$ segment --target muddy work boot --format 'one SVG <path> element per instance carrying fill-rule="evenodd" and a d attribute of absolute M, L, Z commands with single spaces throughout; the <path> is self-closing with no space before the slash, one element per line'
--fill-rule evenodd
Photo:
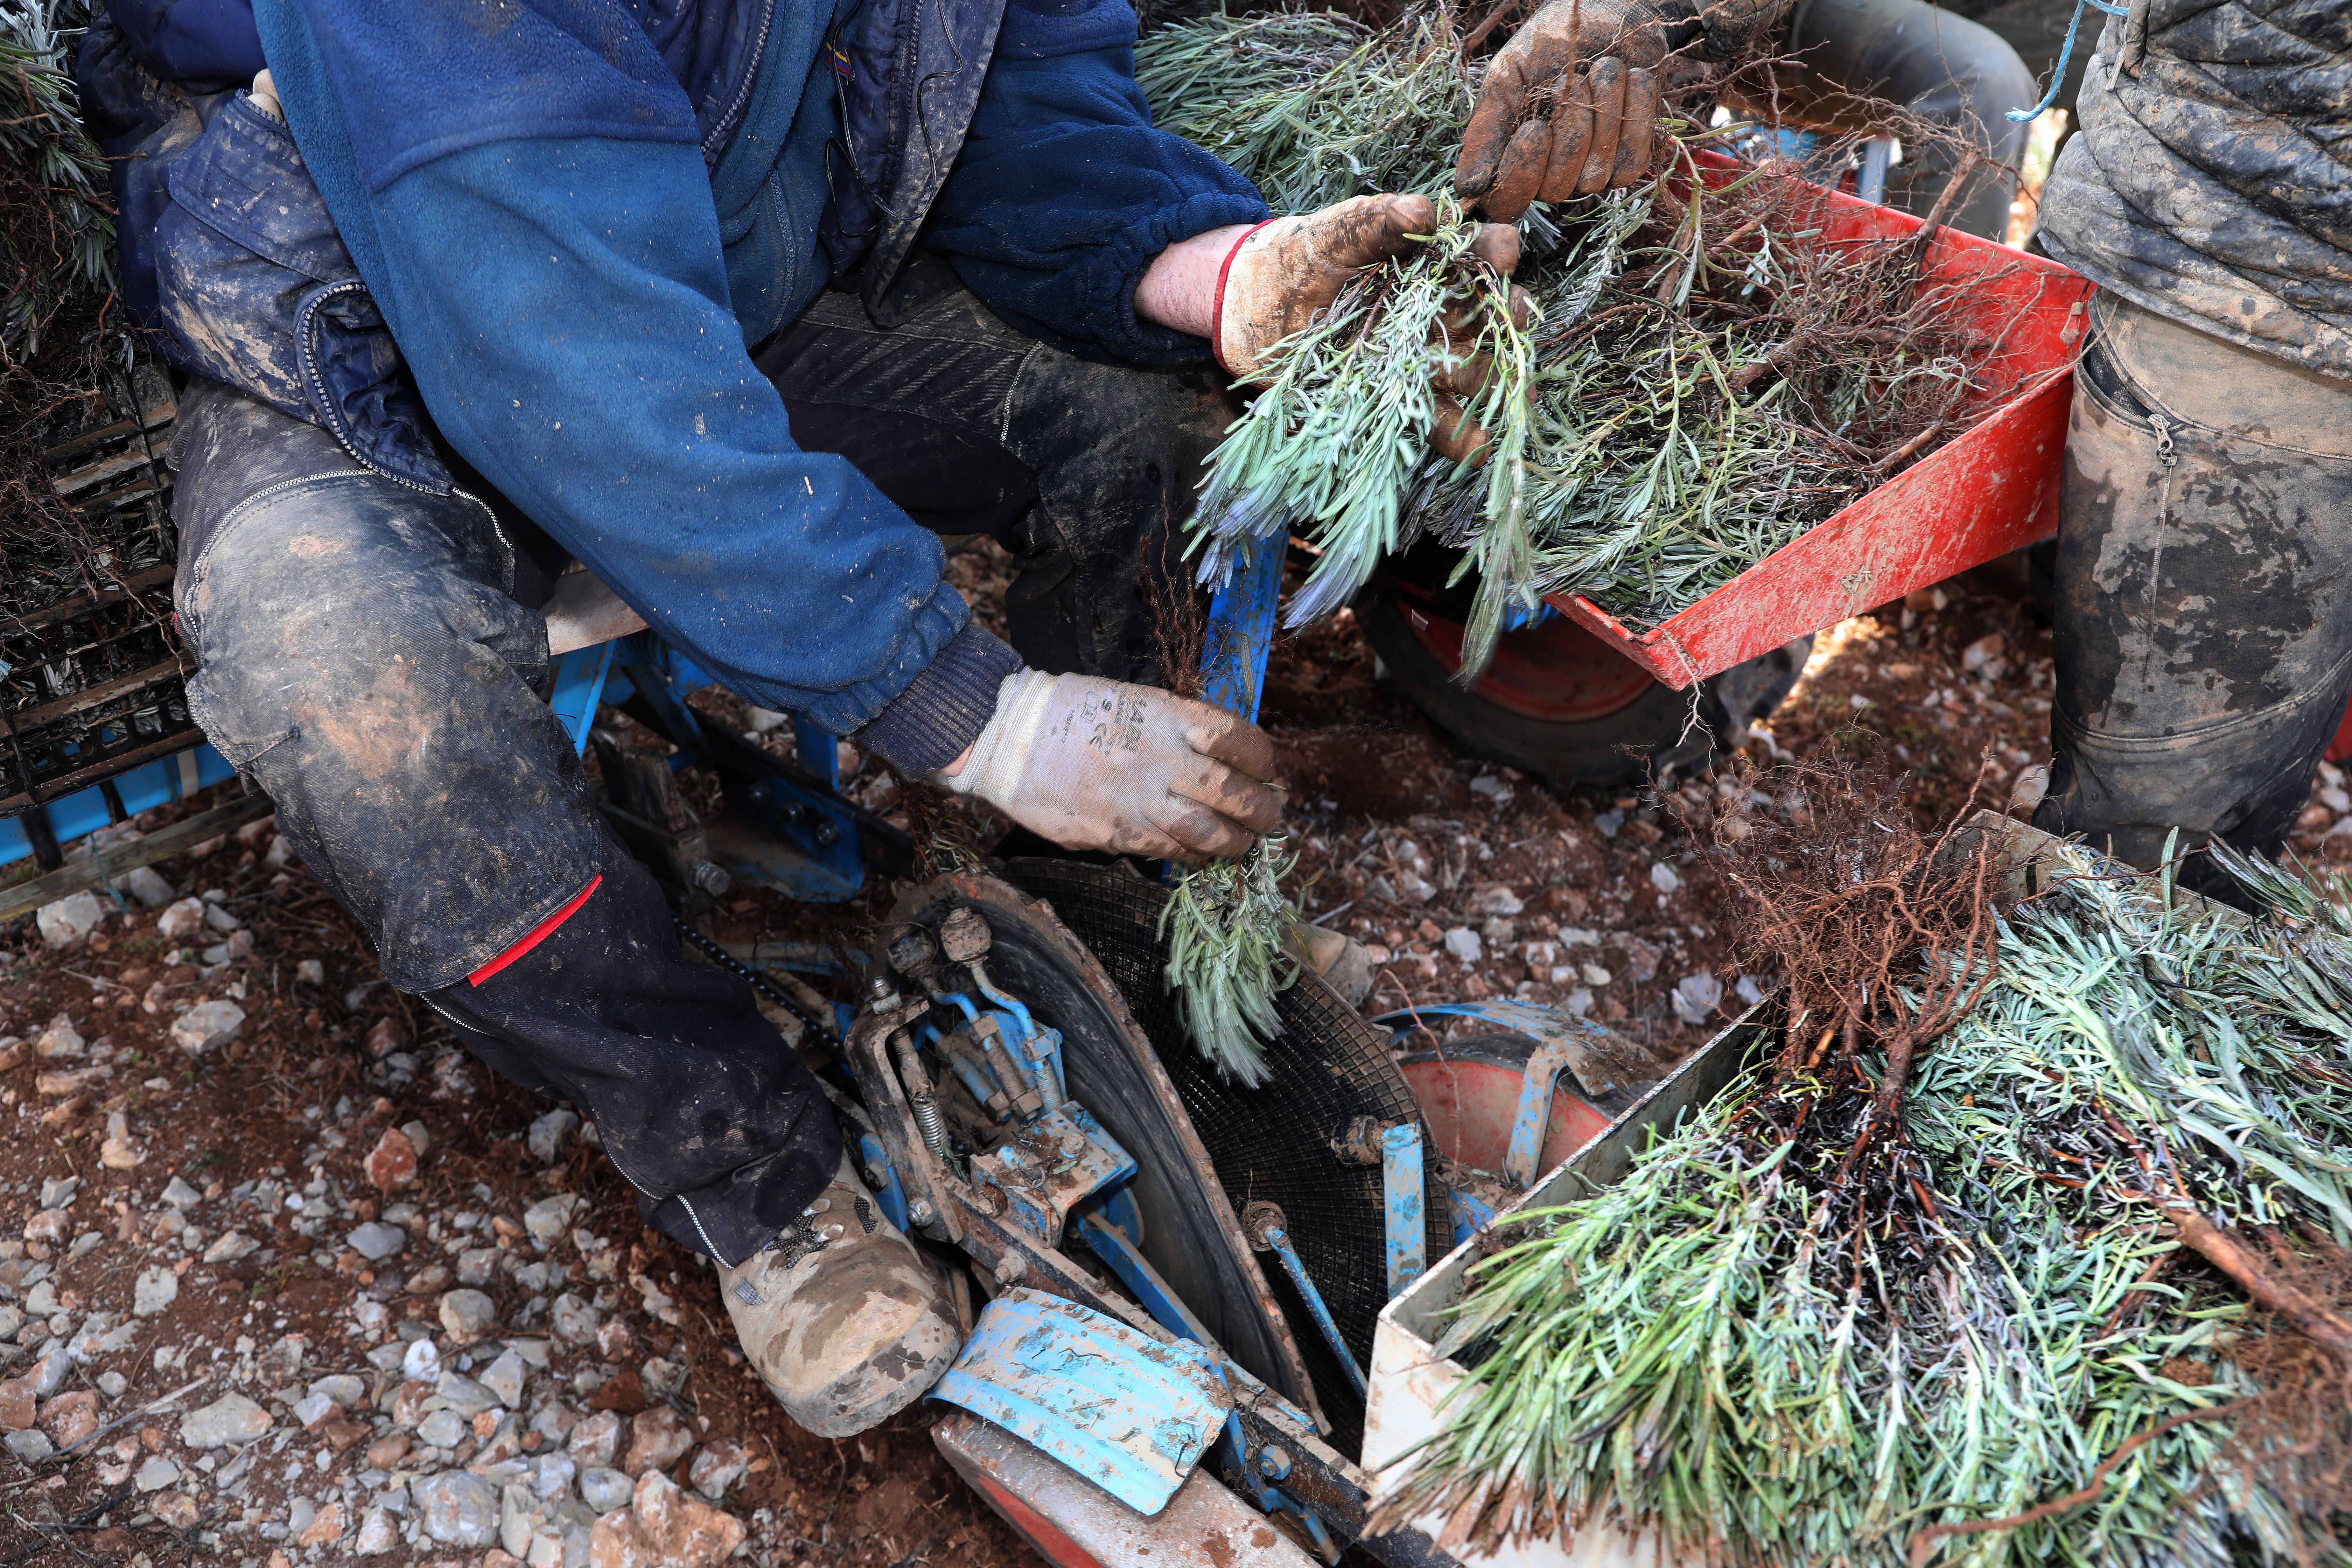
<path fill-rule="evenodd" d="M 845 1158 L 833 1180 L 795 1221 L 751 1258 L 721 1272 L 721 1291 L 740 1344 L 774 1396 L 799 1425 L 823 1437 L 842 1437 L 870 1429 L 913 1402 L 934 1384 L 961 1346 L 957 1320 L 929 1268 L 903 1234 L 887 1219 Z"/>

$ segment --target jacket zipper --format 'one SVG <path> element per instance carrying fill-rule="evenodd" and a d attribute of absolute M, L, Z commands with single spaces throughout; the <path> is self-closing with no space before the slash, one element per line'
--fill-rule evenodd
<path fill-rule="evenodd" d="M 764 0 L 751 59 L 732 100 L 703 142 L 702 150 L 707 162 L 715 163 L 723 151 L 726 142 L 739 125 L 758 79 L 772 22 L 774 0 Z"/>
<path fill-rule="evenodd" d="M 353 279 L 328 287 L 307 297 L 298 316 L 297 334 L 303 374 L 322 425 L 354 460 L 373 475 L 428 495 L 450 494 L 387 471 L 361 453 L 346 431 L 339 413 L 318 370 L 313 332 L 317 314 L 328 301 L 349 294 L 367 292 L 362 280 Z"/>

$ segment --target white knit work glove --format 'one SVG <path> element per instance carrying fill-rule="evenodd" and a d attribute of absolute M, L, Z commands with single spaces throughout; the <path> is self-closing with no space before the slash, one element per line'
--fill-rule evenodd
<path fill-rule="evenodd" d="M 1308 214 L 1276 218 L 1252 230 L 1236 243 L 1221 273 L 1213 343 L 1222 366 L 1237 378 L 1255 381 L 1274 345 L 1309 326 L 1360 269 L 1416 250 L 1436 225 L 1436 207 L 1428 196 L 1382 195 L 1354 197 Z M 1484 431 L 1463 417 L 1463 402 L 1478 393 L 1493 367 L 1476 358 L 1434 376 L 1439 414 L 1431 444 L 1444 457 L 1465 460 L 1486 442 Z M 1519 236 L 1507 225 L 1489 224 L 1483 226 L 1472 250 L 1508 278 L 1519 260 Z M 1444 323 L 1455 342 L 1475 335 L 1475 323 L 1457 318 Z M 1512 287 L 1513 314 L 1524 323 L 1530 307 L 1524 290 Z"/>
<path fill-rule="evenodd" d="M 1212 706 L 1149 687 L 1078 675 L 1054 675 L 1025 668 L 1004 679 L 994 712 L 958 771 L 939 778 L 950 789 L 986 800 L 1028 828 L 1067 847 L 1178 859 L 1239 856 L 1280 821 L 1281 802 L 1273 745 L 1256 726 Z"/>

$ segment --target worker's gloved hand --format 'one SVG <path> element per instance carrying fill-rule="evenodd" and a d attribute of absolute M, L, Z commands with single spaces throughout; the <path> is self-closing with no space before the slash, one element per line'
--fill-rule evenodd
<path fill-rule="evenodd" d="M 1308 326 L 1360 269 L 1416 250 L 1436 226 L 1435 205 L 1427 196 L 1384 195 L 1355 197 L 1313 213 L 1276 219 L 1242 238 L 1225 263 L 1217 305 L 1214 344 L 1219 361 L 1237 379 L 1255 380 L 1274 345 Z M 1486 443 L 1485 432 L 1464 418 L 1461 401 L 1481 389 L 1491 368 L 1482 360 L 1471 360 L 1437 375 L 1439 416 L 1431 442 L 1442 455 L 1464 460 Z M 1474 243 L 1473 251 L 1508 278 L 1519 260 L 1519 236 L 1507 225 L 1488 224 Z M 1514 284 L 1510 291 L 1514 319 L 1524 324 L 1532 310 L 1528 295 Z M 1451 341 L 1465 342 L 1474 324 L 1459 317 L 1446 323 Z"/>
<path fill-rule="evenodd" d="M 1536 200 L 1554 202 L 1634 184 L 1662 165 L 1664 145 L 1655 132 L 1662 87 L 1654 67 L 1666 52 L 1665 21 L 1646 6 L 1603 0 L 1548 0 L 1491 59 L 1465 136 L 1455 174 L 1456 193 L 1498 222 L 1513 222 Z"/>
<path fill-rule="evenodd" d="M 1278 824 L 1282 805 L 1272 744 L 1256 726 L 1212 706 L 1152 688 L 1080 675 L 1054 675 L 1025 668 L 1004 679 L 994 714 L 956 771 L 940 776 L 956 793 L 978 795 L 1037 834 L 1069 847 L 1178 859 L 1238 856 Z"/>

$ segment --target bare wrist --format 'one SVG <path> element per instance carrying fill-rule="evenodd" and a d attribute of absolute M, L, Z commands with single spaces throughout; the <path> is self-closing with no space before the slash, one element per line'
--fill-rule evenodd
<path fill-rule="evenodd" d="M 1244 224 L 1222 226 L 1170 246 L 1156 258 L 1139 282 L 1135 298 L 1137 315 L 1151 323 L 1205 339 L 1211 335 L 1215 319 L 1217 284 L 1221 269 L 1232 248 L 1255 226 Z"/>

